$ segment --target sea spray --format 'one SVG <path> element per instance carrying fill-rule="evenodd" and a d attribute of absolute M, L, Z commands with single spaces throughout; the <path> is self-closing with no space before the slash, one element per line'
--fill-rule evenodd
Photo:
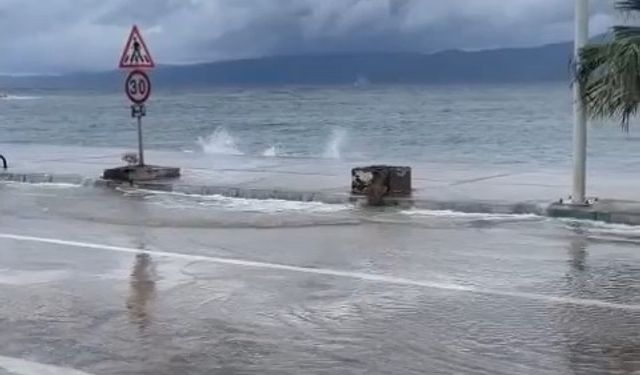
<path fill-rule="evenodd" d="M 198 138 L 196 143 L 205 154 L 224 155 L 248 155 L 240 150 L 236 142 L 236 138 L 224 127 L 217 127 L 210 135 Z M 341 159 L 343 155 L 348 136 L 347 131 L 341 128 L 334 128 L 331 132 L 322 150 L 320 157 L 327 159 Z M 258 151 L 252 155 L 259 155 L 265 157 L 278 157 L 282 156 L 282 150 L 280 145 L 273 144 L 262 151 Z"/>
<path fill-rule="evenodd" d="M 205 137 L 198 137 L 197 143 L 201 148 L 204 153 L 209 154 L 238 155 L 244 155 L 238 148 L 232 135 L 223 127 L 217 127 L 213 133 Z"/>
<path fill-rule="evenodd" d="M 262 153 L 262 156 L 267 157 L 275 157 L 279 156 L 279 150 L 277 146 L 271 146 Z"/>
<path fill-rule="evenodd" d="M 329 159 L 341 159 L 342 153 L 342 149 L 344 146 L 347 137 L 347 133 L 345 129 L 339 128 L 335 128 L 332 132 L 328 142 L 325 147 L 323 157 Z"/>

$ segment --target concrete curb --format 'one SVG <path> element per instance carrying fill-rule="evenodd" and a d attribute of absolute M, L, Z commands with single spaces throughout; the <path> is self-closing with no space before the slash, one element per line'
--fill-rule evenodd
<path fill-rule="evenodd" d="M 76 174 L 59 174 L 37 173 L 20 173 L 0 172 L 0 181 L 11 182 L 29 183 L 33 184 L 46 183 L 65 183 L 70 184 L 85 185 L 92 180 Z"/>
<path fill-rule="evenodd" d="M 566 218 L 571 218 L 621 224 L 634 225 L 640 225 L 640 202 L 617 200 L 601 200 L 589 206 L 581 206 L 559 203 L 552 203 L 547 210 L 547 214 L 551 217 Z"/>
<path fill-rule="evenodd" d="M 346 186 L 344 192 L 303 191 L 263 188 L 239 187 L 240 186 L 184 184 L 178 181 L 140 182 L 134 184 L 101 179 L 91 179 L 72 174 L 62 175 L 39 173 L 0 173 L 0 181 L 6 181 L 35 184 L 40 183 L 65 183 L 108 188 L 129 187 L 154 191 L 206 196 L 217 195 L 234 198 L 255 199 L 272 199 L 307 202 L 318 202 L 330 204 L 366 203 L 366 197 L 350 195 Z M 489 201 L 446 201 L 415 197 L 386 197 L 385 204 L 406 209 L 410 208 L 433 210 L 446 210 L 471 213 L 512 214 L 534 214 L 542 216 L 546 216 L 546 204 L 539 202 L 520 202 L 516 203 Z"/>
<path fill-rule="evenodd" d="M 216 195 L 235 198 L 256 199 L 273 199 L 308 202 L 320 202 L 330 204 L 343 204 L 364 202 L 367 198 L 351 195 L 345 186 L 345 193 L 335 192 L 322 192 L 227 186 L 185 184 L 178 181 L 144 182 L 132 184 L 98 179 L 92 179 L 74 174 L 18 173 L 0 172 L 0 181 L 37 184 L 42 183 L 63 183 L 97 187 L 112 188 L 124 186 L 153 191 L 205 196 Z M 602 200 L 591 206 L 575 206 L 556 203 L 549 205 L 543 202 L 535 201 L 528 202 L 464 201 L 445 201 L 414 197 L 412 198 L 384 198 L 388 205 L 406 208 L 437 210 L 447 210 L 468 213 L 513 214 L 532 214 L 543 216 L 589 220 L 634 225 L 640 225 L 640 202 L 628 201 Z"/>

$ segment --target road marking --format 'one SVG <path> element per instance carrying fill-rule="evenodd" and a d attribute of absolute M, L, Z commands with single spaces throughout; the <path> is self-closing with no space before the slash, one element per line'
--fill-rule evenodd
<path fill-rule="evenodd" d="M 59 367 L 26 360 L 24 359 L 10 357 L 0 356 L 0 369 L 4 369 L 12 374 L 21 375 L 93 375 L 88 373 L 77 370 L 71 368 Z"/>
<path fill-rule="evenodd" d="M 418 287 L 466 293 L 471 293 L 492 296 L 517 298 L 552 304 L 559 304 L 622 310 L 635 311 L 640 311 L 640 304 L 622 304 L 590 299 L 583 299 L 568 297 L 551 296 L 532 293 L 479 288 L 472 286 L 416 280 L 398 277 L 321 268 L 315 268 L 229 258 L 225 258 L 210 256 L 186 254 L 162 251 L 144 250 L 118 246 L 30 236 L 14 234 L 0 233 L 0 239 L 12 240 L 22 242 L 31 242 L 87 249 L 101 250 L 121 253 L 136 254 L 143 252 L 154 256 L 203 262 L 249 268 L 276 270 L 297 273 L 301 273 L 354 279 L 378 283 Z"/>
<path fill-rule="evenodd" d="M 504 177 L 508 177 L 517 174 L 515 173 L 502 173 L 500 174 L 499 174 L 470 179 L 465 180 L 461 180 L 451 183 L 450 186 L 456 186 L 460 185 L 467 184 L 495 179 Z"/>

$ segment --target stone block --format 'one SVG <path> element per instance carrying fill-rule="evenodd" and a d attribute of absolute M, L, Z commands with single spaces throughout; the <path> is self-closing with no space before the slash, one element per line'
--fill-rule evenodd
<path fill-rule="evenodd" d="M 359 167 L 352 169 L 352 187 L 351 192 L 355 195 L 366 195 L 370 204 L 376 205 L 381 204 L 384 197 L 405 197 L 410 196 L 412 191 L 411 178 L 411 167 L 376 165 L 378 166 Z"/>
<path fill-rule="evenodd" d="M 114 168 L 105 170 L 102 177 L 107 180 L 123 181 L 128 182 L 147 181 L 151 181 L 168 179 L 172 179 L 180 177 L 180 168 L 143 165 L 145 166 L 127 166 Z"/>

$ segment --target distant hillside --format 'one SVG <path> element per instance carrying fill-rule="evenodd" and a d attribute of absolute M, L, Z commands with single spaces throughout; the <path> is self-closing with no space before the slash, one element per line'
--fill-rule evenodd
<path fill-rule="evenodd" d="M 156 87 L 172 88 L 203 87 L 222 85 L 274 85 L 297 84 L 306 85 L 353 84 L 359 78 L 375 84 L 436 84 L 459 83 L 489 83 L 563 81 L 569 80 L 569 71 L 572 43 L 560 43 L 533 48 L 513 48 L 467 52 L 454 50 L 431 54 L 409 53 L 368 53 L 280 56 L 180 66 L 161 66 L 153 72 L 153 81 Z M 0 87 L 57 88 L 92 88 L 117 89 L 122 87 L 122 73 L 117 71 L 77 74 L 54 77 L 22 77 L 18 78 L 0 77 Z"/>

